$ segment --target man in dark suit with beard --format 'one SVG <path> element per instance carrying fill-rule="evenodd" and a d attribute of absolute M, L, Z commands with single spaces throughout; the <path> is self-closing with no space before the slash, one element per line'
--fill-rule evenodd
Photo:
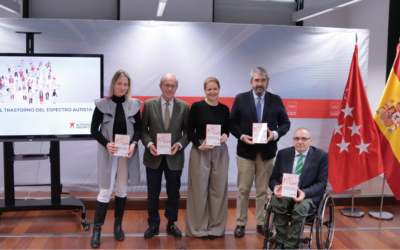
<path fill-rule="evenodd" d="M 251 75 L 250 84 L 252 88 L 249 92 L 242 93 L 236 96 L 230 115 L 230 123 L 231 132 L 238 140 L 236 161 L 237 159 L 238 174 L 237 181 L 238 185 L 236 225 L 234 235 L 239 238 L 244 236 L 247 219 L 247 214 L 249 199 L 249 194 L 254 180 L 256 191 L 256 210 L 257 232 L 263 235 L 263 230 L 264 218 L 263 213 L 264 207 L 267 197 L 268 181 L 273 169 L 277 147 L 277 140 L 286 134 L 290 127 L 290 122 L 284 106 L 280 97 L 266 91 L 269 84 L 270 78 L 267 71 L 263 67 L 258 67 L 252 70 Z M 267 144 L 253 144 L 252 131 L 253 123 L 268 123 L 268 140 Z"/>

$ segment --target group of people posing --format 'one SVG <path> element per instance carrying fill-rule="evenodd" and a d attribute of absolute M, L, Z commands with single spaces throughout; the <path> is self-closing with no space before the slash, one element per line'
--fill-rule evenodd
<path fill-rule="evenodd" d="M 98 180 L 100 191 L 97 199 L 91 245 L 94 249 L 100 246 L 100 231 L 104 222 L 110 198 L 115 185 L 115 211 L 114 234 L 116 239 L 120 241 L 124 240 L 122 222 L 127 195 L 127 186 L 138 184 L 140 171 L 139 154 L 137 147 L 140 139 L 145 147 L 143 163 L 146 167 L 148 198 L 148 226 L 143 238 L 150 239 L 160 232 L 159 198 L 163 173 L 166 180 L 167 201 L 164 215 L 168 219 L 166 233 L 178 238 L 183 236 L 180 229 L 174 224 L 177 220 L 180 195 L 181 177 L 184 166 L 184 149 L 192 142 L 189 165 L 185 235 L 187 236 L 213 240 L 224 235 L 228 212 L 228 172 L 230 159 L 226 142 L 231 132 L 238 140 L 236 158 L 238 170 L 237 183 L 238 187 L 235 237 L 244 237 L 249 201 L 249 196 L 254 180 L 256 192 L 256 211 L 257 233 L 264 234 L 264 205 L 268 197 L 268 187 L 275 192 L 271 203 L 275 210 L 276 217 L 277 241 L 276 248 L 296 248 L 300 231 L 297 221 L 306 216 L 309 209 L 315 207 L 327 184 L 328 164 L 327 153 L 311 146 L 313 140 L 309 131 L 304 128 L 296 129 L 293 140 L 294 146 L 280 151 L 276 157 L 277 141 L 289 131 L 291 125 L 281 98 L 267 91 L 270 79 L 266 70 L 260 66 L 250 71 L 250 91 L 237 95 L 230 112 L 227 106 L 218 102 L 220 87 L 218 79 L 211 77 L 204 80 L 205 99 L 194 103 L 189 109 L 189 104 L 174 97 L 178 87 L 178 78 L 172 74 L 166 74 L 162 76 L 159 84 L 161 96 L 145 101 L 141 116 L 140 111 L 143 102 L 131 97 L 132 82 L 127 72 L 120 70 L 112 77 L 109 97 L 97 100 L 91 126 L 91 133 L 98 142 Z M 297 198 L 288 198 L 281 195 L 282 173 L 301 174 Z M 253 123 L 268 123 L 268 142 L 264 144 L 255 144 L 252 140 L 252 131 Z M 116 134 L 129 135 L 131 139 L 128 157 L 113 156 L 119 149 L 113 142 Z M 220 146 L 208 146 L 206 142 L 206 128 L 208 124 L 221 125 Z M 167 155 L 157 154 L 157 133 L 169 133 L 171 137 L 171 153 Z M 292 214 L 292 220 L 289 227 L 287 216 L 288 212 Z"/>

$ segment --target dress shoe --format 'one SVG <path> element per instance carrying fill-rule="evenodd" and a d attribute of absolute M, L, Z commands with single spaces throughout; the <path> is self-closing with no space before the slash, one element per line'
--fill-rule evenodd
<path fill-rule="evenodd" d="M 220 236 L 210 235 L 207 237 L 211 240 L 213 240 L 217 238 L 218 237 Z"/>
<path fill-rule="evenodd" d="M 245 232 L 245 226 L 241 226 L 237 225 L 234 231 L 234 233 L 235 237 L 240 238 L 244 236 Z"/>
<path fill-rule="evenodd" d="M 288 246 L 283 249 L 296 249 L 296 248 L 289 246 Z"/>
<path fill-rule="evenodd" d="M 257 225 L 257 226 L 256 230 L 258 234 L 264 235 L 264 229 L 263 225 Z"/>
<path fill-rule="evenodd" d="M 159 227 L 149 227 L 144 234 L 144 238 L 147 239 L 151 238 L 155 235 L 158 235 L 159 233 Z"/>
<path fill-rule="evenodd" d="M 276 242 L 274 249 L 275 250 L 285 249 L 283 247 L 283 244 L 282 243 Z"/>
<path fill-rule="evenodd" d="M 167 233 L 168 235 L 172 235 L 176 238 L 181 238 L 182 236 L 182 234 L 178 227 L 173 224 L 171 225 L 167 225 Z"/>
<path fill-rule="evenodd" d="M 204 240 L 207 240 L 208 238 L 208 236 L 200 236 L 202 237 L 198 237 Z"/>

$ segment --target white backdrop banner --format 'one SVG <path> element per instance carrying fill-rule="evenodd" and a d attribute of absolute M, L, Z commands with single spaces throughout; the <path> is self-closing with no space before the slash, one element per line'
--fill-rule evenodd
<path fill-rule="evenodd" d="M 338 114 L 343 92 L 347 81 L 357 33 L 359 50 L 359 63 L 365 86 L 367 83 L 369 30 L 305 27 L 231 24 L 211 23 L 157 22 L 153 21 L 100 21 L 78 20 L 0 19 L 0 53 L 25 53 L 25 36 L 14 31 L 41 31 L 42 35 L 35 35 L 35 53 L 104 54 L 104 79 L 106 96 L 113 74 L 120 69 L 124 69 L 131 75 L 133 82 L 133 95 L 142 100 L 161 95 L 159 80 L 164 73 L 174 73 L 178 78 L 180 83 L 175 96 L 191 103 L 204 98 L 203 85 L 204 78 L 215 76 L 221 82 L 220 101 L 231 107 L 235 96 L 239 93 L 250 90 L 250 71 L 257 66 L 266 67 L 271 77 L 268 91 L 281 96 L 291 121 L 291 130 L 279 141 L 278 148 L 291 147 L 293 131 L 300 127 L 306 127 L 311 131 L 314 139 L 313 145 L 327 151 Z M 97 150 L 97 141 L 70 141 L 61 143 L 61 181 L 65 191 L 98 191 L 96 158 Z M 50 183 L 49 161 L 36 162 L 15 162 L 15 180 L 16 184 Z M 236 191 L 237 168 L 235 159 L 237 139 L 230 135 L 228 143 L 230 157 L 229 180 L 229 191 Z M 49 142 L 20 142 L 15 144 L 15 153 L 47 153 L 49 146 Z M 141 181 L 137 186 L 131 187 L 129 191 L 146 191 L 145 166 L 141 166 Z M 187 164 L 191 145 L 185 150 L 186 162 L 182 177 L 182 192 L 187 189 Z M 0 171 L 0 189 L 3 189 L 3 171 Z M 139 149 L 141 158 L 145 149 L 141 144 Z M 17 191 L 31 189 L 17 187 Z M 42 187 L 34 190 L 47 190 Z"/>

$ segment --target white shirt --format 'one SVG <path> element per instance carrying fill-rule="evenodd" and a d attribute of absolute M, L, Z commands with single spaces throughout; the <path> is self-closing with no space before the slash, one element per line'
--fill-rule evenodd
<path fill-rule="evenodd" d="M 266 92 L 264 92 L 264 93 L 261 97 L 260 104 L 261 102 L 261 120 L 263 115 L 263 111 L 265 100 L 265 96 Z M 253 89 L 253 96 L 255 104 L 256 109 L 257 108 L 258 98 L 258 97 L 254 91 Z M 274 136 L 273 141 L 277 140 L 279 136 L 277 132 L 276 131 L 272 131 L 272 132 Z M 244 135 L 244 134 L 240 136 L 240 140 L 242 140 L 242 139 Z"/>
<path fill-rule="evenodd" d="M 295 174 L 295 170 L 296 170 L 297 163 L 300 157 L 299 155 L 300 153 L 296 150 L 295 149 L 295 154 L 292 170 L 292 174 Z M 303 155 L 303 167 L 309 150 L 308 148 L 307 151 L 303 153 L 304 157 Z"/>
<path fill-rule="evenodd" d="M 167 101 L 161 95 L 161 106 L 163 121 L 165 121 L 165 109 Z M 168 107 L 170 115 L 170 119 L 172 116 L 174 102 L 174 98 L 173 98 L 167 103 L 169 103 L 169 107 Z M 147 148 L 148 148 L 155 143 L 152 142 L 149 142 L 147 146 Z M 178 142 L 177 142 L 179 145 L 179 150 L 183 149 L 182 148 L 182 145 Z"/>

